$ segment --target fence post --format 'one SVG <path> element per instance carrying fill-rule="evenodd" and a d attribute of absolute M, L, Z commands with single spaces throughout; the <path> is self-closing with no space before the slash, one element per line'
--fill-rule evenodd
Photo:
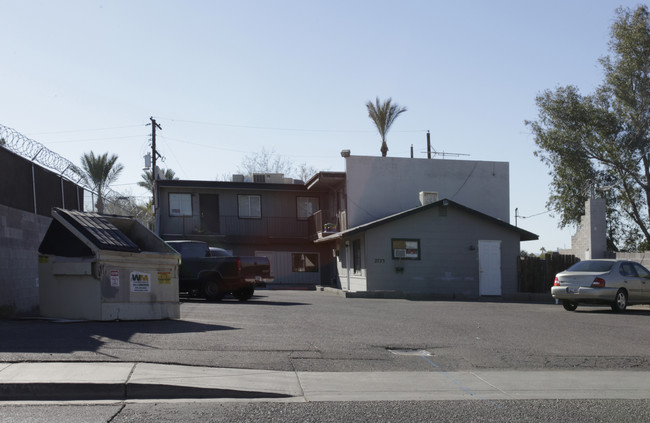
<path fill-rule="evenodd" d="M 35 169 L 33 161 L 31 164 L 32 176 L 33 199 L 34 209 L 34 213 L 37 214 L 37 197 L 36 188 L 35 173 Z"/>

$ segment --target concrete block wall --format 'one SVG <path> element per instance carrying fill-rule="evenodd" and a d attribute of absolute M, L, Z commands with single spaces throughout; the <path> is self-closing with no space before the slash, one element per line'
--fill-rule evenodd
<path fill-rule="evenodd" d="M 574 255 L 582 260 L 589 259 L 607 258 L 606 225 L 606 204 L 604 199 L 588 199 L 585 204 L 585 213 L 581 219 L 581 223 L 575 235 L 572 236 L 571 243 L 571 249 L 559 251 L 563 254 L 570 254 Z"/>
<path fill-rule="evenodd" d="M 0 273 L 0 306 L 5 313 L 29 314 L 38 312 L 39 306 L 38 271 L 38 247 L 52 219 L 6 206 L 0 204 L 0 269 L 3 269 Z"/>

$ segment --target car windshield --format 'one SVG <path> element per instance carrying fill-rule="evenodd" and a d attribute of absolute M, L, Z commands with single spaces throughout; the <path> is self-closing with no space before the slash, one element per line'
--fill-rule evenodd
<path fill-rule="evenodd" d="M 606 272 L 611 269 L 615 262 L 610 261 L 585 260 L 587 261 L 581 261 L 573 265 L 567 269 L 567 271 L 584 272 Z"/>

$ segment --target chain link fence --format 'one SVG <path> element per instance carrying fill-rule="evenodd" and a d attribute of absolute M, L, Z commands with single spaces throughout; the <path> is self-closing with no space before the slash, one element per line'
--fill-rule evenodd
<path fill-rule="evenodd" d="M 42 144 L 23 135 L 11 128 L 0 124 L 0 146 L 30 161 L 54 172 L 62 178 L 75 184 L 84 189 L 83 202 L 83 211 L 97 212 L 98 193 L 88 186 L 82 177 L 83 171 L 75 164 L 46 147 Z M 103 194 L 104 208 L 104 213 L 108 214 L 134 217 L 149 228 L 153 228 L 154 218 L 148 205 L 138 203 L 134 197 L 124 195 L 110 188 L 106 188 Z"/>

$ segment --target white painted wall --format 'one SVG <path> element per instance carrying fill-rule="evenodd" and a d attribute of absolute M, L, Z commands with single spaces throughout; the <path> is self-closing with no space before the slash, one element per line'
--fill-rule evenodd
<path fill-rule="evenodd" d="M 439 199 L 446 198 L 509 223 L 509 163 L 503 162 L 402 158 L 359 156 L 346 157 L 346 178 L 348 227 L 354 227 L 396 213 L 419 206 L 419 191 L 437 191 Z"/>

